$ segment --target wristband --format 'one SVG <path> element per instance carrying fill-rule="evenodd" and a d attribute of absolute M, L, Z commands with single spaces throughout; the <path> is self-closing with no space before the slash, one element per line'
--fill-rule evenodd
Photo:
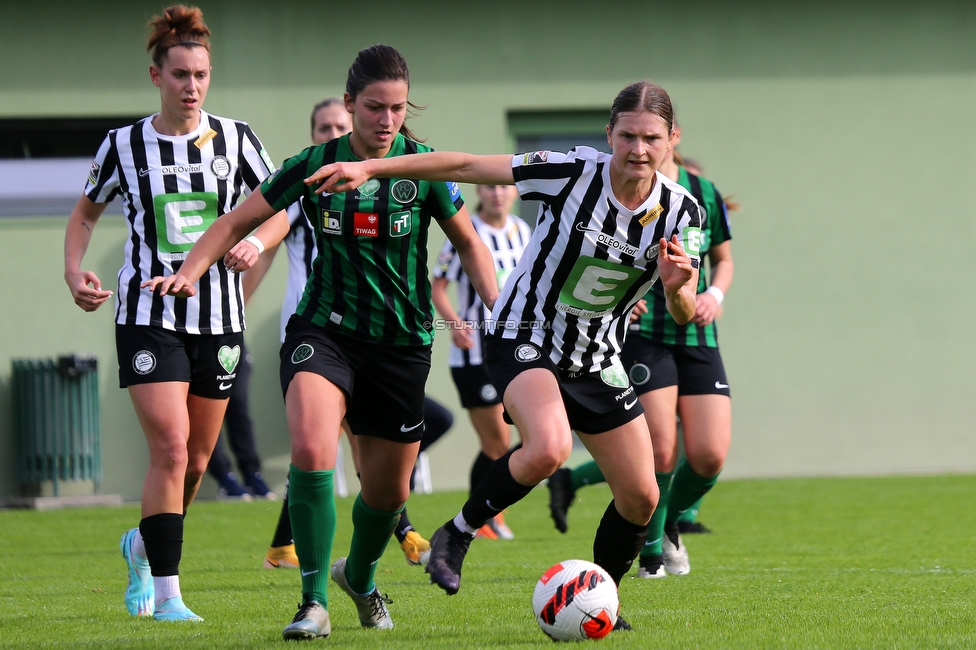
<path fill-rule="evenodd" d="M 259 255 L 263 253 L 265 249 L 264 245 L 258 237 L 254 235 L 250 235 L 243 240 L 251 243 L 257 250 Z M 721 302 L 721 300 L 718 301 Z"/>
<path fill-rule="evenodd" d="M 704 293 L 708 293 L 714 297 L 718 305 L 722 304 L 724 300 L 724 292 L 716 286 L 712 285 L 707 288 Z"/>

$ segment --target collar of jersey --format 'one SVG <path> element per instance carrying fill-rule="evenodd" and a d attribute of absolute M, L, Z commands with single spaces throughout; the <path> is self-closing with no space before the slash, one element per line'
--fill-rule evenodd
<path fill-rule="evenodd" d="M 620 203 L 613 193 L 609 174 L 610 168 L 609 158 L 603 166 L 602 175 L 608 200 L 621 214 L 631 216 L 645 212 L 658 203 L 660 199 L 660 191 L 662 183 L 666 178 L 659 172 L 655 172 L 655 181 L 651 192 L 647 199 L 639 206 L 635 209 L 631 210 Z"/>
<path fill-rule="evenodd" d="M 340 137 L 339 146 L 337 153 L 337 160 L 345 160 L 353 162 L 362 161 L 353 151 L 351 147 L 350 140 L 351 134 L 346 134 Z M 402 155 L 405 153 L 405 138 L 401 133 L 397 133 L 389 151 L 383 158 L 387 158 Z"/>
<path fill-rule="evenodd" d="M 190 138 L 194 139 L 200 136 L 205 130 L 210 128 L 210 124 L 209 115 L 201 109 L 200 114 L 200 122 L 197 128 L 187 134 L 179 135 L 168 135 L 159 133 L 152 124 L 153 119 L 159 114 L 158 112 L 146 118 L 145 123 L 145 129 L 155 138 L 165 140 L 184 140 Z"/>

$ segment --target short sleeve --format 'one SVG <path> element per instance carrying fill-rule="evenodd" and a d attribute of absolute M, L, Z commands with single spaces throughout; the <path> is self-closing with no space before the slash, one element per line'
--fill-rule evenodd
<path fill-rule="evenodd" d="M 442 220 L 452 218 L 464 205 L 464 201 L 457 183 L 453 182 L 431 182 L 429 191 L 426 197 L 425 202 L 431 216 L 436 219 Z"/>
<path fill-rule="evenodd" d="M 524 200 L 533 200 L 551 203 L 561 193 L 571 178 L 578 176 L 583 163 L 574 150 L 567 154 L 550 151 L 535 151 L 513 156 L 512 163 L 513 177 L 520 196 Z"/>
<path fill-rule="evenodd" d="M 307 187 L 304 182 L 307 175 L 308 161 L 311 148 L 307 148 L 298 154 L 286 160 L 279 169 L 266 178 L 261 185 L 261 191 L 264 197 L 275 210 L 282 210 L 294 203 L 306 193 Z"/>
<path fill-rule="evenodd" d="M 261 182 L 265 180 L 274 172 L 276 168 L 269 154 L 251 128 L 245 123 L 239 123 L 239 127 L 241 140 L 240 159 L 239 163 L 245 194 L 249 195 Z"/>
<path fill-rule="evenodd" d="M 462 271 L 459 258 L 453 245 L 450 240 L 445 240 L 438 257 L 432 273 L 434 278 L 445 278 L 451 281 L 457 282 Z"/>
<path fill-rule="evenodd" d="M 117 131 L 111 131 L 102 142 L 92 162 L 91 167 L 83 193 L 94 203 L 109 203 L 120 191 L 120 186 L 118 150 L 115 141 Z"/>

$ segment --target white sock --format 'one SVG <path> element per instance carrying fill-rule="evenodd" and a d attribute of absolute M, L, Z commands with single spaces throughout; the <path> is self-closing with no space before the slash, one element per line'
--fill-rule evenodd
<path fill-rule="evenodd" d="M 466 521 L 463 516 L 463 514 L 459 512 L 457 516 L 454 519 L 454 523 L 457 528 L 462 532 L 472 536 L 476 534 L 477 530 L 476 528 L 472 528 Z"/>
<path fill-rule="evenodd" d="M 146 553 L 144 541 L 140 531 L 137 527 L 132 544 L 132 550 L 135 556 L 146 561 L 148 559 Z"/>
<path fill-rule="evenodd" d="M 170 576 L 154 576 L 155 603 L 157 607 L 167 600 L 174 597 L 181 597 L 179 578 L 178 574 Z"/>

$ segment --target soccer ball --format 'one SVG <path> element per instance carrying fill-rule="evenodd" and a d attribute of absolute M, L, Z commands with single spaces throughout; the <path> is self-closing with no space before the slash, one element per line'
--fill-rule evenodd
<path fill-rule="evenodd" d="M 544 633 L 555 641 L 575 641 L 603 638 L 611 632 L 616 622 L 619 605 L 618 590 L 612 578 L 602 567 L 584 560 L 566 560 L 555 565 L 546 571 L 538 581 L 533 594 L 533 609 L 537 622 Z"/>

